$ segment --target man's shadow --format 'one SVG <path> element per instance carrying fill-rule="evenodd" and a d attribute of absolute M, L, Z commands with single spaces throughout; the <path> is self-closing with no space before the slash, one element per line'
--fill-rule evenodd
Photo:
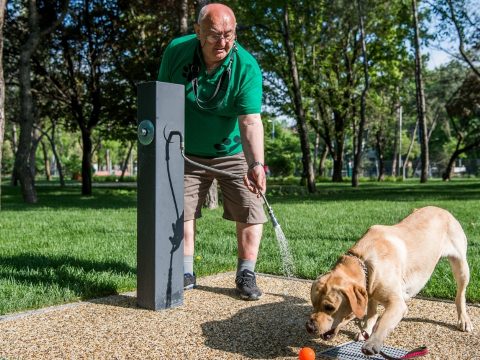
<path fill-rule="evenodd" d="M 304 299 L 293 296 L 274 294 L 282 298 L 282 302 L 257 305 L 253 304 L 245 309 L 241 310 L 228 319 L 206 322 L 201 325 L 206 347 L 234 354 L 238 354 L 253 359 L 272 359 L 280 357 L 290 357 L 298 355 L 291 348 L 309 346 L 317 353 L 327 348 L 316 342 L 305 330 L 305 322 L 310 314 L 310 307 Z M 197 290 L 210 291 L 238 298 L 232 290 L 202 286 Z"/>

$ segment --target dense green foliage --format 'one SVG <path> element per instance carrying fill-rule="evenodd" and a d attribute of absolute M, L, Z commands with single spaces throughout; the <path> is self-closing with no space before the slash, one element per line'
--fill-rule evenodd
<path fill-rule="evenodd" d="M 355 144 L 362 140 L 364 151 L 361 166 L 365 175 L 380 178 L 400 175 L 399 159 L 408 164 L 407 175 L 412 175 L 419 166 L 419 156 L 414 73 L 412 50 L 412 16 L 409 1 L 377 2 L 368 0 L 325 2 L 317 1 L 232 0 L 224 2 L 233 8 L 237 17 L 237 39 L 258 59 L 264 74 L 264 123 L 268 137 L 275 122 L 277 129 L 275 139 L 266 144 L 267 162 L 275 176 L 301 175 L 304 171 L 302 147 L 297 126 L 299 107 L 303 108 L 311 154 L 317 176 L 331 176 L 334 170 L 349 174 Z M 42 39 L 31 60 L 31 73 L 35 120 L 31 153 L 32 169 L 40 176 L 49 176 L 49 171 L 63 167 L 64 178 L 79 177 L 83 162 L 91 160 L 90 167 L 107 173 L 120 172 L 125 166 L 131 176 L 135 172 L 136 150 L 134 145 L 136 138 L 136 87 L 139 82 L 155 80 L 164 49 L 173 38 L 192 30 L 199 4 L 209 2 L 187 1 L 186 13 L 179 7 L 180 1 L 146 1 L 139 3 L 126 1 L 76 0 L 70 2 L 66 17 L 56 30 Z M 472 0 L 422 2 L 419 7 L 423 50 L 434 42 L 454 44 L 461 38 L 464 47 L 461 56 L 440 68 L 428 70 L 424 73 L 432 176 L 440 178 L 452 159 L 455 165 L 463 164 L 470 175 L 478 175 L 478 113 L 465 116 L 465 109 L 475 109 L 478 102 L 478 92 L 467 86 L 460 93 L 459 88 L 469 73 L 474 75 L 478 57 L 478 32 L 475 27 L 478 17 Z M 30 13 L 24 1 L 8 1 L 5 24 L 6 129 L 2 161 L 2 174 L 11 175 L 19 136 L 19 58 L 21 49 L 31 31 L 28 26 Z M 360 95 L 364 87 L 363 59 L 360 47 L 359 22 L 360 14 L 364 20 L 370 87 L 366 100 L 366 125 L 362 134 L 358 133 Z M 62 0 L 37 2 L 40 25 L 44 26 L 59 15 Z M 286 51 L 287 29 L 298 75 L 298 89 L 293 84 L 291 64 Z M 461 104 L 453 96 L 465 93 L 471 94 L 456 112 L 446 113 L 446 104 Z M 298 90 L 301 102 L 295 106 L 294 93 Z M 399 105 L 404 112 L 400 130 Z M 188 29 L 180 29 L 183 19 L 188 23 Z M 456 146 L 467 150 L 455 155 Z M 453 54 L 459 49 L 448 48 Z"/>
<path fill-rule="evenodd" d="M 136 190 L 126 187 L 95 187 L 93 196 L 79 197 L 76 187 L 68 186 L 61 190 L 56 187 L 43 184 L 38 187 L 41 205 L 24 205 L 18 188 L 3 186 L 4 204 L 0 221 L 0 314 L 8 313 L 134 290 L 136 285 Z M 395 224 L 415 208 L 427 205 L 436 205 L 451 211 L 461 223 L 469 240 L 468 258 L 471 272 L 471 281 L 467 291 L 467 299 L 472 302 L 480 302 L 480 223 L 477 215 L 480 211 L 480 182 L 463 180 L 446 183 L 435 181 L 423 185 L 411 182 L 367 182 L 355 189 L 346 184 L 318 183 L 319 193 L 315 195 L 307 194 L 304 188 L 286 183 L 270 185 L 267 195 L 277 217 L 288 240 L 295 263 L 297 277 L 313 279 L 330 268 L 341 254 L 345 251 L 373 224 Z M 195 264 L 197 275 L 202 276 L 232 270 L 236 267 L 236 242 L 233 222 L 220 221 L 222 209 L 211 210 L 203 209 L 203 218 L 199 221 Z M 281 275 L 282 269 L 281 260 L 273 229 L 266 223 L 257 266 L 259 272 Z M 454 281 L 447 262 L 442 260 L 422 295 L 440 298 L 452 299 L 455 295 Z"/>

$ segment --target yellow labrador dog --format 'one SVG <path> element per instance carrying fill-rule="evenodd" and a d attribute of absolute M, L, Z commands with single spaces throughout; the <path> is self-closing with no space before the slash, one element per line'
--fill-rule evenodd
<path fill-rule="evenodd" d="M 306 326 L 308 333 L 320 335 L 326 341 L 337 334 L 341 327 L 351 320 L 364 318 L 364 331 L 360 331 L 356 340 L 366 340 L 361 350 L 368 355 L 379 353 L 387 336 L 407 313 L 406 301 L 417 294 L 428 281 L 440 257 L 448 257 L 457 284 L 456 305 L 458 316 L 458 328 L 463 331 L 473 331 L 472 323 L 466 311 L 465 291 L 469 281 L 469 268 L 466 260 L 467 240 L 460 224 L 449 212 L 438 207 L 428 206 L 415 211 L 396 225 L 390 226 L 375 225 L 371 227 L 355 245 L 344 255 L 338 261 L 333 269 L 315 280 L 311 289 L 311 299 L 314 310 Z M 378 303 L 386 309 L 378 319 L 377 310 Z"/>

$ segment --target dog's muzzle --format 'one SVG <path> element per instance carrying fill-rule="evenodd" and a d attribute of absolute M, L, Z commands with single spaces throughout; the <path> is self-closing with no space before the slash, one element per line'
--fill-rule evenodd
<path fill-rule="evenodd" d="M 314 335 L 318 334 L 318 328 L 315 322 L 311 319 L 306 322 L 306 329 L 308 333 Z M 332 328 L 332 329 L 322 334 L 320 334 L 320 337 L 324 340 L 329 340 L 334 337 L 336 328 Z"/>
<path fill-rule="evenodd" d="M 318 330 L 316 324 L 313 320 L 312 321 L 311 319 L 306 322 L 306 329 L 308 333 L 312 334 L 316 334 Z"/>

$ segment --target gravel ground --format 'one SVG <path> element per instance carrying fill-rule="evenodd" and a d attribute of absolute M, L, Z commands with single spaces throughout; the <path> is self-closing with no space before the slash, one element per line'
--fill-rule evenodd
<path fill-rule="evenodd" d="M 186 292 L 183 306 L 157 312 L 136 308 L 135 293 L 127 294 L 24 313 L 0 317 L 0 359 L 179 359 L 297 359 L 299 348 L 307 346 L 313 348 L 317 354 L 317 359 L 321 359 L 320 352 L 334 346 L 351 341 L 357 330 L 353 324 L 348 326 L 331 342 L 313 338 L 306 333 L 304 325 L 311 309 L 309 294 L 311 282 L 259 275 L 257 282 L 264 292 L 262 299 L 256 302 L 245 302 L 236 297 L 233 284 L 233 272 L 198 279 L 198 289 Z M 385 345 L 408 350 L 425 344 L 431 353 L 421 359 L 480 359 L 480 305 L 472 304 L 467 308 L 475 326 L 474 333 L 463 333 L 455 329 L 456 315 L 455 305 L 451 302 L 414 299 L 409 303 L 409 313 L 387 340 Z"/>

